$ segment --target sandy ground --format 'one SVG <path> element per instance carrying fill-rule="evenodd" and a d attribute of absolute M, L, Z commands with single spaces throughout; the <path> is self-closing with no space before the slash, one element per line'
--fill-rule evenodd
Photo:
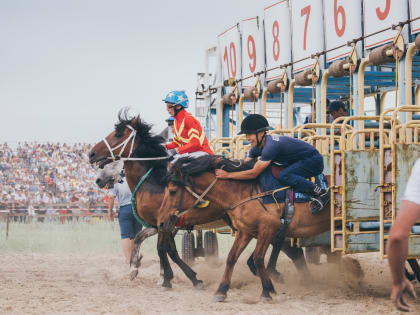
<path fill-rule="evenodd" d="M 251 275 L 245 265 L 244 258 L 240 260 L 234 273 L 231 288 L 225 303 L 212 303 L 212 296 L 223 273 L 224 264 L 222 260 L 210 263 L 203 260 L 197 262 L 194 266 L 199 278 L 205 282 L 205 289 L 200 291 L 194 289 L 186 277 L 174 266 L 175 277 L 173 281 L 173 290 L 165 290 L 157 285 L 159 270 L 158 257 L 146 254 L 138 278 L 133 281 L 128 280 L 129 269 L 118 254 L 96 255 L 70 254 L 38 254 L 7 253 L 0 255 L 0 313 L 55 314 L 63 313 L 72 314 L 90 313 L 111 314 L 154 314 L 158 313 L 171 314 L 258 314 L 381 314 L 398 314 L 388 299 L 390 279 L 386 261 L 380 260 L 378 254 L 368 254 L 355 256 L 361 263 L 365 276 L 361 286 L 351 288 L 343 282 L 338 268 L 334 265 L 322 264 L 317 266 L 309 265 L 315 281 L 309 285 L 301 284 L 297 273 L 290 260 L 283 255 L 279 259 L 278 268 L 285 276 L 285 284 L 274 283 L 277 291 L 271 303 L 264 303 L 259 301 L 261 290 L 259 279 Z M 420 300 L 416 301 L 409 299 L 413 314 L 420 314 Z M 416 282 L 416 291 L 420 296 L 420 285 Z"/>

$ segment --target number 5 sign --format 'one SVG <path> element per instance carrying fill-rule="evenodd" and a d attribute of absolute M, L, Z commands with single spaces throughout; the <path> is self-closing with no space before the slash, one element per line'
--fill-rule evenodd
<path fill-rule="evenodd" d="M 242 79 L 252 75 L 257 72 L 264 70 L 264 53 L 262 44 L 261 39 L 261 30 L 259 26 L 259 22 L 257 17 L 243 20 L 241 24 L 242 36 Z M 256 77 L 252 77 L 243 81 L 242 87 L 254 86 L 256 82 Z"/>
<path fill-rule="evenodd" d="M 353 39 L 361 37 L 362 33 L 362 23 L 361 0 L 354 0 L 350 1 L 344 0 L 324 0 L 324 14 L 326 49 L 328 50 L 341 45 L 345 44 Z M 345 47 L 328 52 L 327 53 L 327 61 L 329 62 L 349 54 L 352 48 L 350 47 Z"/>
<path fill-rule="evenodd" d="M 381 30 L 399 22 L 407 20 L 407 1 L 399 0 L 363 0 L 364 8 L 364 20 L 365 36 Z M 367 38 L 365 40 L 365 48 L 369 49 L 387 42 L 391 42 L 399 30 L 389 30 Z"/>
<path fill-rule="evenodd" d="M 293 62 L 303 58 L 308 57 L 317 52 L 320 52 L 324 50 L 322 8 L 322 0 L 290 0 L 292 11 L 292 26 L 293 32 L 292 36 L 293 54 Z M 294 64 L 293 72 L 295 73 L 305 69 L 313 65 L 315 61 L 312 58 L 304 61 Z"/>
<path fill-rule="evenodd" d="M 240 79 L 241 77 L 240 43 L 240 35 L 238 25 L 236 25 L 221 33 L 218 37 L 218 47 L 220 54 L 222 64 L 223 72 L 223 79 L 227 80 L 227 79 L 231 78 Z"/>

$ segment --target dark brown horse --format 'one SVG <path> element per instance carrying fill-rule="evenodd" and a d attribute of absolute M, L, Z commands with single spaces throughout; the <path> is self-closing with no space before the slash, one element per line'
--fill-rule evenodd
<path fill-rule="evenodd" d="M 165 187 L 162 183 L 162 178 L 166 177 L 167 169 L 167 159 L 154 159 L 167 156 L 166 150 L 163 145 L 164 141 L 163 137 L 152 135 L 150 131 L 151 126 L 141 121 L 140 118 L 128 118 L 126 112 L 119 112 L 119 121 L 115 126 L 115 130 L 108 135 L 105 139 L 97 143 L 92 149 L 89 154 L 89 159 L 90 163 L 97 163 L 102 167 L 111 161 L 116 155 L 120 158 L 125 158 L 125 171 L 127 182 L 131 191 L 135 190 L 136 186 L 143 177 L 144 181 L 138 190 L 135 197 L 137 206 L 137 213 L 141 220 L 150 227 L 142 231 L 142 236 L 150 236 L 157 233 L 157 213 L 162 201 Z M 167 253 L 191 281 L 196 288 L 203 288 L 202 281 L 196 279 L 196 274 L 179 256 L 175 246 L 174 236 L 166 238 L 166 243 L 172 250 L 160 247 L 157 248 L 161 264 L 161 268 L 165 273 L 162 287 L 171 287 L 170 281 L 173 277 L 173 273 L 168 260 Z M 144 176 L 150 171 L 147 177 Z M 133 253 L 138 254 L 134 249 Z M 135 242 L 140 241 L 136 238 Z M 137 262 L 139 264 L 140 257 Z"/>
<path fill-rule="evenodd" d="M 312 214 L 308 203 L 295 203 L 294 215 L 286 231 L 285 235 L 281 235 L 283 222 L 281 218 L 284 204 L 273 204 L 263 205 L 258 199 L 241 202 L 250 198 L 250 193 L 258 184 L 254 181 L 215 180 L 214 168 L 219 168 L 227 162 L 217 157 L 201 157 L 191 161 L 179 161 L 173 166 L 172 175 L 166 189 L 164 200 L 159 211 L 158 223 L 160 228 L 168 233 L 172 231 L 175 225 L 184 226 L 202 224 L 213 221 L 215 216 L 220 214 L 201 208 L 191 208 L 197 198 L 192 195 L 191 191 L 199 195 L 208 190 L 208 191 L 204 198 L 212 205 L 217 204 L 220 212 L 226 212 L 230 218 L 233 226 L 237 231 L 234 243 L 228 255 L 225 272 L 221 282 L 215 294 L 214 301 L 224 301 L 230 284 L 234 266 L 240 255 L 252 238 L 257 238 L 257 243 L 253 256 L 253 260 L 257 273 L 261 280 L 263 289 L 261 297 L 264 301 L 271 299 L 270 293 L 275 293 L 274 288 L 264 264 L 264 258 L 269 245 L 284 240 L 283 236 L 294 237 L 304 237 L 316 235 L 330 229 L 330 217 L 329 204 L 325 205 L 324 210 L 315 215 Z M 214 183 L 213 187 L 207 189 Z"/>
<path fill-rule="evenodd" d="M 153 158 L 165 156 L 166 152 L 162 144 L 163 138 L 150 134 L 150 127 L 138 118 L 134 119 L 127 117 L 126 113 L 119 113 L 119 121 L 115 126 L 115 130 L 106 137 L 105 141 L 101 141 L 94 146 L 89 154 L 90 163 L 97 163 L 102 167 L 113 160 L 115 156 L 125 159 L 125 171 L 128 185 L 132 191 L 149 170 L 153 168 L 149 176 L 145 178 L 144 182 L 136 194 L 137 214 L 144 222 L 153 227 L 142 230 L 136 237 L 131 262 L 135 264 L 134 276 L 136 276 L 141 257 L 138 252 L 141 242 L 148 237 L 157 233 L 157 225 L 158 211 L 164 196 L 165 187 L 161 180 L 166 177 L 167 167 L 167 160 L 153 160 Z M 159 232 L 157 248 L 161 264 L 161 268 L 164 272 L 164 279 L 162 286 L 171 287 L 170 281 L 174 277 L 166 254 L 180 267 L 196 287 L 202 287 L 202 282 L 196 279 L 196 273 L 181 260 L 176 249 L 173 235 L 163 234 Z M 289 246 L 284 246 L 283 250 L 294 262 L 298 269 L 302 266 L 306 267 L 301 252 Z M 274 246 L 270 259 L 269 268 L 271 274 L 281 280 L 281 276 L 275 269 L 280 247 Z M 217 204 L 212 204 L 205 211 L 212 212 L 212 216 L 215 220 L 223 218 L 225 214 L 221 212 Z M 250 257 L 249 264 L 252 272 L 256 273 L 252 257 Z"/>

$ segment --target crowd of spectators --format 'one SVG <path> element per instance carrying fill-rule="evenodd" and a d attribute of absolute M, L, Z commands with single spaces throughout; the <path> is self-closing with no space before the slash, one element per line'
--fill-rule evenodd
<path fill-rule="evenodd" d="M 63 143 L 49 143 L 26 142 L 19 143 L 13 149 L 6 143 L 0 144 L 0 210 L 10 209 L 16 212 L 25 211 L 29 212 L 48 213 L 64 208 L 73 209 L 73 213 L 85 209 L 93 209 L 105 206 L 106 196 L 106 191 L 99 189 L 95 183 L 95 171 L 88 162 L 87 154 L 92 145 L 79 143 L 71 145 Z"/>

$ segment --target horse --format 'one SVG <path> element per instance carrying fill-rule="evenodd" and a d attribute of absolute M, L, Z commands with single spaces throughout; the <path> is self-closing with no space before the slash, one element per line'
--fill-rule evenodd
<path fill-rule="evenodd" d="M 147 228 L 142 231 L 142 240 L 157 233 L 157 211 L 160 207 L 165 187 L 160 180 L 166 176 L 167 170 L 166 150 L 163 145 L 164 139 L 151 133 L 151 126 L 144 122 L 139 118 L 128 117 L 126 108 L 118 113 L 118 122 L 115 126 L 115 130 L 94 146 L 88 154 L 90 164 L 97 163 L 101 169 L 111 162 L 120 159 L 124 161 L 126 179 L 130 190 L 134 191 L 139 182 L 143 180 L 135 195 L 135 201 L 137 205 L 137 216 Z M 197 289 L 203 289 L 203 281 L 196 279 L 196 274 L 179 256 L 175 246 L 174 236 L 167 238 L 167 242 L 172 250 L 168 252 L 163 248 L 158 248 L 161 267 L 165 273 L 162 287 L 171 288 L 170 280 L 174 277 L 167 256 L 167 252 L 171 258 L 181 269 Z M 135 259 L 132 254 L 130 265 L 134 262 L 137 269 L 132 272 L 132 278 L 136 277 L 141 258 Z M 139 241 L 136 235 L 135 244 Z M 119 149 L 118 156 L 116 153 Z"/>
<path fill-rule="evenodd" d="M 310 210 L 309 202 L 294 204 L 294 215 L 286 229 L 282 215 L 285 203 L 273 204 L 263 204 L 256 198 L 252 197 L 253 192 L 258 185 L 257 181 L 220 180 L 216 179 L 214 169 L 229 165 L 230 161 L 219 157 L 204 156 L 193 160 L 180 159 L 172 167 L 164 197 L 159 213 L 158 224 L 160 229 L 169 234 L 175 227 L 190 226 L 214 221 L 215 213 L 202 208 L 195 208 L 196 203 L 205 199 L 210 205 L 216 204 L 220 212 L 227 213 L 232 223 L 233 228 L 237 230 L 235 240 L 227 258 L 225 271 L 220 284 L 214 296 L 214 301 L 221 302 L 226 299 L 231 280 L 233 269 L 240 255 L 252 238 L 257 238 L 257 243 L 252 258 L 257 273 L 261 280 L 262 286 L 261 300 L 271 300 L 270 293 L 275 293 L 274 287 L 264 264 L 264 257 L 270 243 L 276 243 L 283 242 L 284 237 L 305 237 L 317 235 L 330 229 L 330 203 L 326 204 L 321 212 L 313 215 Z M 305 272 L 304 276 L 309 274 L 306 265 L 302 268 Z"/>
<path fill-rule="evenodd" d="M 126 111 L 120 112 L 118 118 L 119 122 L 115 126 L 115 130 L 106 137 L 105 141 L 101 141 L 94 146 L 89 154 L 89 163 L 98 163 L 104 170 L 98 174 L 97 184 L 103 187 L 116 181 L 120 173 L 121 160 L 116 162 L 114 152 L 119 148 L 118 158 L 124 159 L 125 171 L 128 185 L 133 192 L 137 184 L 153 166 L 153 170 L 150 174 L 150 179 L 146 178 L 142 186 L 135 195 L 136 204 L 142 207 L 137 207 L 137 214 L 146 223 L 152 227 L 144 229 L 135 237 L 135 243 L 130 262 L 135 268 L 130 275 L 133 279 L 137 274 L 142 256 L 138 254 L 141 243 L 147 238 L 158 233 L 157 226 L 158 211 L 164 196 L 165 183 L 160 180 L 166 177 L 167 164 L 165 160 L 153 160 L 153 157 L 159 157 L 167 154 L 162 144 L 164 140 L 160 137 L 154 136 L 150 133 L 150 127 L 139 118 L 129 118 Z M 170 288 L 173 274 L 168 261 L 166 253 L 168 253 L 172 260 L 177 263 L 191 281 L 195 287 L 202 287 L 202 282 L 195 277 L 195 272 L 182 261 L 177 252 L 174 240 L 174 235 L 167 236 L 159 233 L 157 247 L 164 279 L 162 283 L 163 287 Z M 298 270 L 306 265 L 301 262 L 304 255 L 289 246 L 284 246 L 283 250 L 292 260 Z M 274 245 L 270 259 L 269 268 L 270 272 L 278 281 L 282 281 L 282 275 L 276 271 L 276 262 L 281 248 Z M 252 272 L 256 274 L 251 255 L 248 264 Z M 216 220 L 224 218 L 225 214 L 216 209 L 218 215 L 214 216 Z M 107 166 L 114 160 L 114 165 Z"/>

